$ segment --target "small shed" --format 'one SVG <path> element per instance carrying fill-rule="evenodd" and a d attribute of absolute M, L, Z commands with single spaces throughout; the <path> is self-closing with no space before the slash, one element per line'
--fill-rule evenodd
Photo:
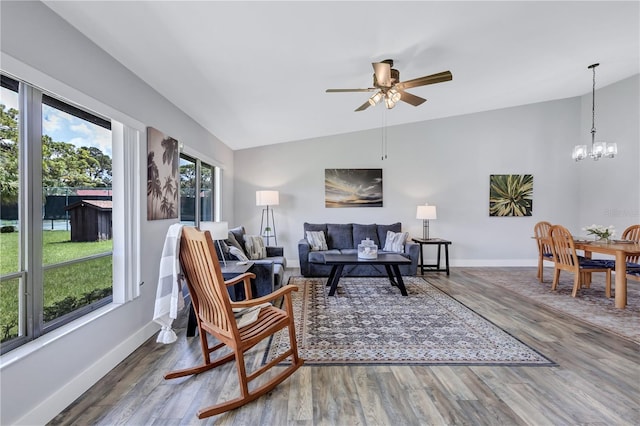
<path fill-rule="evenodd" d="M 112 200 L 82 200 L 65 207 L 65 210 L 70 211 L 71 239 L 72 242 L 81 242 L 107 240 L 112 239 Z"/>

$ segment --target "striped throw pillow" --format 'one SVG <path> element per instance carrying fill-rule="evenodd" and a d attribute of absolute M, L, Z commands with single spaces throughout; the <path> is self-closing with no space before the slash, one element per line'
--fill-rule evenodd
<path fill-rule="evenodd" d="M 391 231 L 387 231 L 386 240 L 385 245 L 383 250 L 391 252 L 404 253 L 404 245 L 408 237 L 408 232 L 402 232 L 396 233 Z"/>
<path fill-rule="evenodd" d="M 323 231 L 306 231 L 306 238 L 308 242 L 311 246 L 311 250 L 314 251 L 329 250 L 326 241 L 325 236 Z"/>
<path fill-rule="evenodd" d="M 262 259 L 266 257 L 266 249 L 262 237 L 253 235 L 244 235 L 244 239 L 246 251 L 248 255 L 249 259 L 253 260 Z"/>

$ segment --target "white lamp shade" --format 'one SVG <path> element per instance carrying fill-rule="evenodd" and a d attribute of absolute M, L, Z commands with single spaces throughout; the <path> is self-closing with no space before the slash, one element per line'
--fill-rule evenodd
<path fill-rule="evenodd" d="M 421 205 L 417 207 L 417 211 L 416 218 L 426 220 L 437 219 L 437 217 L 436 206 L 428 205 Z"/>
<path fill-rule="evenodd" d="M 268 206 L 279 205 L 279 191 L 271 190 L 264 190 L 260 191 L 256 191 L 256 206 Z"/>
<path fill-rule="evenodd" d="M 228 222 L 218 222 L 204 221 L 200 223 L 200 231 L 209 231 L 211 234 L 212 240 L 226 240 L 228 237 Z"/>

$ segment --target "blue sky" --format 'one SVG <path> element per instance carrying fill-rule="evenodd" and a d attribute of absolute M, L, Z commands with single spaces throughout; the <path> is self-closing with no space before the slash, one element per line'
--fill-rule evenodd
<path fill-rule="evenodd" d="M 43 105 L 43 133 L 49 135 L 54 141 L 58 141 L 70 143 L 78 147 L 84 146 L 89 147 L 97 147 L 105 154 L 112 157 L 112 150 L 111 131 L 46 105 Z M 18 101 L 18 97 L 17 93 L 2 88 L 0 102 L 9 108 L 17 108 Z"/>

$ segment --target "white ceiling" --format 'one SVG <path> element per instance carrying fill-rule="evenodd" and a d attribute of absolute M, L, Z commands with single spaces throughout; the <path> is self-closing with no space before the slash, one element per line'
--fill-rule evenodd
<path fill-rule="evenodd" d="M 592 75 L 587 66 L 599 61 L 596 76 L 597 88 L 602 87 L 640 72 L 640 5 L 639 1 L 499 2 L 363 2 L 353 2 L 87 1 L 45 1 L 45 4 L 234 150 L 381 127 L 384 123 L 394 125 L 582 95 L 591 92 Z M 429 100 L 417 108 L 403 102 L 388 112 L 382 105 L 358 113 L 353 110 L 367 100 L 368 93 L 325 93 L 326 88 L 360 88 L 372 85 L 372 63 L 393 58 L 402 81 L 447 70 L 453 73 L 453 81 L 408 90 Z"/>

